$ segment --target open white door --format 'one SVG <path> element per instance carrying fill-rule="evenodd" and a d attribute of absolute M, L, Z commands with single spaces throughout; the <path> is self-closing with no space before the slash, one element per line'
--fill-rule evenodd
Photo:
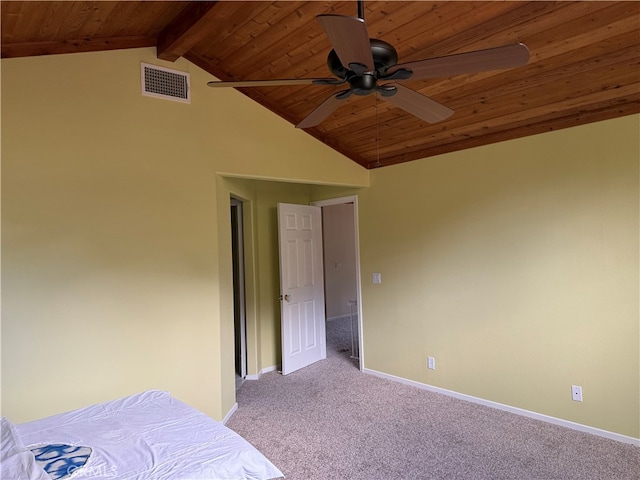
<path fill-rule="evenodd" d="M 281 312 L 282 347 L 282 374 L 287 374 L 326 358 L 326 345 L 322 248 L 321 207 L 289 204 L 278 204 L 279 244 L 280 256 Z"/>

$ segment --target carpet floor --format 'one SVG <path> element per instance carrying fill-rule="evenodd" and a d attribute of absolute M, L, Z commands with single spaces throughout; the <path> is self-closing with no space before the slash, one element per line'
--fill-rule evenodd
<path fill-rule="evenodd" d="M 273 372 L 265 374 L 257 381 L 246 381 L 238 391 L 238 409 L 227 424 L 259 449 L 291 480 L 378 480 L 503 480 L 638 480 L 640 476 L 640 448 L 600 437 L 442 395 L 359 372 L 356 359 L 350 358 L 349 321 L 334 320 L 327 322 L 327 359 L 286 376 Z"/>

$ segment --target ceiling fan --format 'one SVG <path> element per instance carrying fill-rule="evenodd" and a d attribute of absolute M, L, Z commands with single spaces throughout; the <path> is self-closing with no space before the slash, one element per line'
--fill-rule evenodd
<path fill-rule="evenodd" d="M 529 49 L 522 43 L 399 64 L 396 49 L 387 42 L 369 37 L 364 19 L 363 0 L 358 0 L 358 17 L 329 14 L 323 14 L 316 17 L 333 47 L 328 56 L 327 65 L 336 78 L 312 78 L 207 82 L 210 87 L 256 87 L 311 84 L 316 85 L 340 85 L 348 83 L 349 88 L 333 94 L 296 125 L 296 128 L 308 128 L 318 125 L 340 106 L 342 102 L 353 94 L 363 96 L 375 93 L 387 101 L 429 123 L 434 123 L 448 118 L 454 111 L 422 94 L 396 82 L 412 79 L 417 80 L 525 66 L 529 59 Z"/>

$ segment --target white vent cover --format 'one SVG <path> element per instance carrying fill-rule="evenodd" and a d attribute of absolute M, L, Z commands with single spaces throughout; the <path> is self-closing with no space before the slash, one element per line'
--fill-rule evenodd
<path fill-rule="evenodd" d="M 156 97 L 179 102 L 190 103 L 190 78 L 188 73 L 169 69 L 154 65 L 141 63 L 141 75 L 142 95 Z"/>

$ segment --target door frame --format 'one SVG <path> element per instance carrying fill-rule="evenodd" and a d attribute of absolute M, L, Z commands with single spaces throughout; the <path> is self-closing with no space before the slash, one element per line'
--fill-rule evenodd
<path fill-rule="evenodd" d="M 359 367 L 360 371 L 364 371 L 364 359 L 365 353 L 364 351 L 363 338 L 362 306 L 360 257 L 359 236 L 358 203 L 358 198 L 356 194 L 351 196 L 339 197 L 311 202 L 311 205 L 320 207 L 344 204 L 354 204 L 354 231 L 355 253 L 356 277 L 356 296 L 358 316 L 358 336 L 359 358 Z"/>
<path fill-rule="evenodd" d="M 244 225 L 243 202 L 242 200 L 232 195 L 230 199 L 231 217 L 232 241 L 235 234 L 235 245 L 232 245 L 232 257 L 234 273 L 234 278 L 237 272 L 237 277 L 234 281 L 233 295 L 234 295 L 234 335 L 236 346 L 239 346 L 240 352 L 235 348 L 235 353 L 234 364 L 236 364 L 236 374 L 240 374 L 240 378 L 236 380 L 236 389 L 243 383 L 247 376 L 247 356 L 248 352 L 247 343 L 246 293 L 245 278 L 244 237 Z M 237 362 L 240 361 L 240 372 L 237 371 Z M 239 325 L 235 325 L 236 317 L 238 317 Z M 237 260 L 233 254 L 234 249 L 237 254 Z M 234 219 L 235 221 L 235 233 L 233 228 Z M 236 304 L 236 294 L 239 299 Z"/>

